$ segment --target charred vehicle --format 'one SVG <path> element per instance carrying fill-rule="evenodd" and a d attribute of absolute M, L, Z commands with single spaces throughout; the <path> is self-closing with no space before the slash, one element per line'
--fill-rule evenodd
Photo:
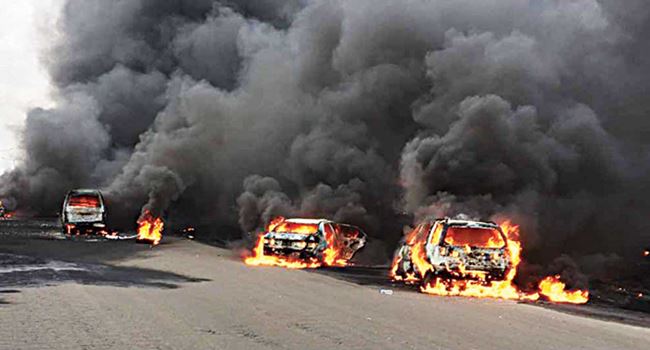
<path fill-rule="evenodd" d="M 344 265 L 366 244 L 366 235 L 360 228 L 323 219 L 285 219 L 281 218 L 268 225 L 267 230 L 260 238 L 264 256 L 273 256 L 304 261 L 314 261 L 328 265 Z"/>
<path fill-rule="evenodd" d="M 446 218 L 426 221 L 420 224 L 407 235 L 395 253 L 391 274 L 395 280 L 420 281 L 426 285 L 432 278 L 475 279 L 487 282 L 504 280 L 509 270 L 512 266 L 509 255 L 507 238 L 500 226 L 494 223 L 465 220 L 454 220 Z"/>
<path fill-rule="evenodd" d="M 61 221 L 64 233 L 69 235 L 74 234 L 100 234 L 104 235 L 108 233 L 106 222 L 106 211 L 104 199 L 100 191 L 96 190 L 79 189 L 71 191 L 65 197 L 61 214 Z"/>

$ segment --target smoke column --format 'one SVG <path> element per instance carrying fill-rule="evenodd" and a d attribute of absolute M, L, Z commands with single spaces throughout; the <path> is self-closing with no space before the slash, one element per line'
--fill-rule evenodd
<path fill-rule="evenodd" d="M 510 218 L 521 225 L 528 260 L 559 265 L 568 256 L 590 262 L 596 256 L 617 256 L 650 241 L 647 213 L 650 208 L 648 79 L 650 71 L 650 10 L 644 1 L 582 0 L 476 0 L 241 1 L 67 0 L 58 26 L 61 37 L 46 50 L 44 61 L 57 88 L 56 108 L 31 110 L 22 137 L 27 160 L 0 179 L 0 197 L 22 209 L 45 215 L 56 211 L 65 192 L 74 187 L 101 187 L 118 207 L 112 215 L 124 223 L 133 223 L 143 208 L 184 222 L 239 226 L 244 231 L 254 230 L 274 215 L 306 215 L 332 218 L 358 224 L 390 247 L 402 236 L 401 218 L 463 214 L 486 218 Z"/>

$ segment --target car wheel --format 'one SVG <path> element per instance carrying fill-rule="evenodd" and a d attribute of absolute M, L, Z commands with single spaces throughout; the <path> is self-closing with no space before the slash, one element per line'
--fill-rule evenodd
<path fill-rule="evenodd" d="M 424 277 L 421 282 L 421 286 L 424 287 L 425 287 L 431 284 L 431 282 L 435 281 L 435 280 L 438 276 L 438 274 L 433 271 L 429 271 L 425 273 Z"/>

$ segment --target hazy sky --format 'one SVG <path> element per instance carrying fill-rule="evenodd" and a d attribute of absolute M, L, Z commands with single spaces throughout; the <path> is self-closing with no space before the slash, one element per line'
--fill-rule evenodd
<path fill-rule="evenodd" d="M 61 0 L 0 0 L 0 173 L 12 167 L 15 160 L 22 156 L 18 149 L 18 137 L 17 132 L 23 125 L 26 112 L 29 108 L 37 106 L 48 106 L 51 102 L 49 96 L 49 84 L 46 72 L 41 66 L 39 61 L 40 49 L 48 42 L 52 40 L 55 34 L 54 25 Z"/>

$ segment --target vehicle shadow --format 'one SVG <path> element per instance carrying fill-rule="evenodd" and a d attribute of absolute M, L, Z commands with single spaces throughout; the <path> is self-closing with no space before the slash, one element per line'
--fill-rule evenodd
<path fill-rule="evenodd" d="M 33 287 L 73 282 L 88 285 L 109 285 L 123 287 L 149 287 L 170 289 L 177 288 L 184 283 L 204 282 L 208 280 L 160 270 L 120 266 L 122 261 L 130 259 L 146 259 L 174 244 L 175 237 L 166 237 L 153 253 L 151 246 L 144 244 L 136 244 L 132 241 L 108 241 L 94 237 L 78 237 L 74 239 L 66 239 L 60 232 L 60 227 L 54 219 L 40 219 L 16 220 L 0 222 L 0 288 L 15 287 Z"/>
<path fill-rule="evenodd" d="M 0 288 L 13 288 L 46 286 L 72 282 L 87 285 L 107 285 L 121 287 L 151 287 L 169 289 L 176 289 L 182 284 L 209 281 L 208 279 L 192 277 L 160 270 L 131 267 L 114 266 L 109 264 L 57 261 L 21 255 L 0 253 L 0 260 L 2 266 L 0 270 Z"/>

